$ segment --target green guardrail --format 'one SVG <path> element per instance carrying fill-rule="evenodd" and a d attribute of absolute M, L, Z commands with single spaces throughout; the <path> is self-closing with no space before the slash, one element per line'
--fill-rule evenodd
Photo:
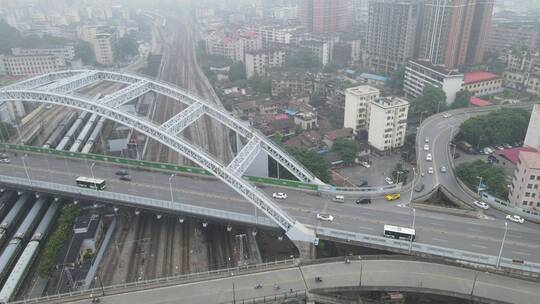
<path fill-rule="evenodd" d="M 11 144 L 1 143 L 0 148 L 6 150 L 37 154 L 44 154 L 53 156 L 87 160 L 112 163 L 120 165 L 125 165 L 138 167 L 157 170 L 162 170 L 208 176 L 213 176 L 213 174 L 206 170 L 201 168 L 186 166 L 182 166 L 171 164 L 157 162 L 136 160 L 118 157 L 94 154 L 88 154 L 77 152 L 61 151 L 53 149 Z M 288 180 L 263 177 L 249 176 L 243 176 L 244 179 L 259 184 L 277 186 L 317 191 L 318 185 L 311 184 Z"/>

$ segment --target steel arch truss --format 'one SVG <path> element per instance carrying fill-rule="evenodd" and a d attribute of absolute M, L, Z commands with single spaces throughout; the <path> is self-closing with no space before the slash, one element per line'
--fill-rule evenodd
<path fill-rule="evenodd" d="M 133 128 L 166 145 L 211 172 L 271 218 L 290 235 L 294 235 L 293 239 L 311 241 L 312 234 L 293 218 L 275 204 L 271 198 L 241 177 L 260 151 L 264 150 L 303 182 L 320 183 L 312 174 L 261 134 L 253 130 L 218 106 L 209 103 L 170 84 L 148 79 L 144 77 L 116 72 L 88 70 L 69 70 L 37 76 L 4 88 L 0 89 L 0 102 L 9 101 L 28 101 L 49 103 L 73 107 L 99 115 Z M 245 138 L 247 143 L 230 164 L 224 165 L 203 150 L 180 138 L 176 135 L 205 114 L 220 122 Z M 121 110 L 120 106 L 150 91 L 167 96 L 186 105 L 185 109 L 161 125 L 138 117 Z M 93 100 L 72 94 L 78 89 L 103 80 L 126 84 L 124 88 L 99 100 Z"/>

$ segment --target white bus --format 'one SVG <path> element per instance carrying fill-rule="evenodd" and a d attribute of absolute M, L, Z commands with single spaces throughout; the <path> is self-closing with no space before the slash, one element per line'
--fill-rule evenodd
<path fill-rule="evenodd" d="M 101 179 L 84 177 L 78 177 L 76 180 L 77 186 L 86 188 L 90 188 L 99 190 L 103 190 L 106 188 L 106 184 L 105 180 Z"/>
<path fill-rule="evenodd" d="M 397 239 L 405 239 L 414 241 L 416 236 L 415 231 L 415 229 L 389 225 L 384 225 L 384 236 L 387 237 Z"/>

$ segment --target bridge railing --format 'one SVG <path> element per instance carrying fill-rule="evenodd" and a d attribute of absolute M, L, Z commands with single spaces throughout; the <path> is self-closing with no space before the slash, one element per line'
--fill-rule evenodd
<path fill-rule="evenodd" d="M 167 286 L 220 278 L 246 274 L 268 270 L 284 268 L 296 266 L 298 263 L 298 259 L 285 259 L 265 263 L 248 265 L 221 269 L 195 273 L 190 273 L 148 280 L 132 282 L 89 289 L 72 291 L 68 293 L 58 294 L 12 302 L 9 303 L 17 304 L 44 303 L 62 301 L 71 301 L 89 298 L 92 296 L 100 297 L 103 295 L 108 295 L 125 293 L 157 287 L 162 287 Z"/>
<path fill-rule="evenodd" d="M 310 227 L 315 229 L 317 235 L 322 237 L 326 236 L 332 239 L 344 240 L 348 242 L 357 242 L 380 248 L 390 248 L 401 253 L 410 253 L 422 256 L 434 256 L 441 257 L 464 263 L 495 267 L 497 263 L 497 256 L 494 256 L 455 249 L 416 242 L 412 242 L 371 235 L 327 228 L 320 228 Z M 536 263 L 508 258 L 501 258 L 500 267 L 520 271 L 522 274 L 534 277 L 540 277 L 540 263 Z"/>
<path fill-rule="evenodd" d="M 60 195 L 67 195 L 76 199 L 91 198 L 114 203 L 121 205 L 128 205 L 150 209 L 165 210 L 169 212 L 176 212 L 229 221 L 264 226 L 276 229 L 277 225 L 273 220 L 265 216 L 257 216 L 246 214 L 198 206 L 180 202 L 176 198 L 174 202 L 160 200 L 144 197 L 106 191 L 100 191 L 68 185 L 59 184 L 24 178 L 0 175 L 0 183 L 19 188 L 25 188 L 40 191 L 56 193 Z"/>

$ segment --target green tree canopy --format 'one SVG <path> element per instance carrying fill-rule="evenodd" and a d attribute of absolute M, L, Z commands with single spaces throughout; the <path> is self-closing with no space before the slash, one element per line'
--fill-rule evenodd
<path fill-rule="evenodd" d="M 228 75 L 229 79 L 231 82 L 235 82 L 239 80 L 244 80 L 246 79 L 245 68 L 243 63 L 241 62 L 237 62 L 230 66 L 230 69 Z"/>
<path fill-rule="evenodd" d="M 326 183 L 330 182 L 330 173 L 327 165 L 325 161 L 322 156 L 318 154 L 314 151 L 303 148 L 297 147 L 293 147 L 287 146 L 286 149 L 291 155 L 301 163 L 316 176 L 322 181 Z"/>
<path fill-rule="evenodd" d="M 267 78 L 263 78 L 257 75 L 255 75 L 248 80 L 248 83 L 251 88 L 260 94 L 265 94 L 270 95 L 272 91 L 272 84 L 271 80 Z"/>
<path fill-rule="evenodd" d="M 443 90 L 437 87 L 430 85 L 424 86 L 422 95 L 417 98 L 414 102 L 412 109 L 413 113 L 418 115 L 423 112 L 428 115 L 436 113 L 438 110 L 441 111 L 445 110 L 446 106 L 446 95 Z"/>
<path fill-rule="evenodd" d="M 403 84 L 404 80 L 405 68 L 401 67 L 394 71 L 394 73 L 390 76 L 389 85 L 389 86 L 395 94 L 403 95 Z"/>
<path fill-rule="evenodd" d="M 396 182 L 401 182 L 404 184 L 406 184 L 407 179 L 409 171 L 404 169 L 402 164 L 400 163 L 396 163 L 392 172 L 392 179 Z"/>
<path fill-rule="evenodd" d="M 354 162 L 355 159 L 358 152 L 358 146 L 356 142 L 354 140 L 346 138 L 342 138 L 335 140 L 331 150 L 339 154 L 343 161 L 349 163 Z"/>
<path fill-rule="evenodd" d="M 449 106 L 453 109 L 463 108 L 467 108 L 468 107 L 470 103 L 470 99 L 473 95 L 472 93 L 466 90 L 462 91 L 457 92 L 454 102 Z"/>
<path fill-rule="evenodd" d="M 298 68 L 302 68 L 314 70 L 320 70 L 322 65 L 318 59 L 312 55 L 312 53 L 305 49 L 302 49 L 297 52 L 291 54 L 287 61 L 287 66 L 292 67 Z"/>
<path fill-rule="evenodd" d="M 82 40 L 78 40 L 77 44 L 75 46 L 75 52 L 77 57 L 81 58 L 81 59 L 85 65 L 91 65 L 95 64 L 95 56 L 94 51 L 92 46 L 89 42 Z"/>
<path fill-rule="evenodd" d="M 121 60 L 125 60 L 130 57 L 138 54 L 138 44 L 134 37 L 130 35 L 125 35 L 121 38 L 120 38 L 116 44 L 115 49 L 115 57 Z"/>
<path fill-rule="evenodd" d="M 505 199 L 507 198 L 508 194 L 506 186 L 506 176 L 502 168 L 493 166 L 481 160 L 475 160 L 477 161 L 461 163 L 457 166 L 455 171 L 458 177 L 472 190 L 476 191 L 480 181 L 478 177 L 482 177 L 482 183 L 488 187 L 487 191 L 492 194 L 500 198 Z"/>
<path fill-rule="evenodd" d="M 466 121 L 461 125 L 459 133 L 457 137 L 459 140 L 463 140 L 469 143 L 478 149 L 490 145 L 497 145 L 519 141 L 523 140 L 526 134 L 530 117 L 530 113 L 523 109 L 502 109 L 495 112 L 471 118 Z"/>
<path fill-rule="evenodd" d="M 319 107 L 325 104 L 325 100 L 319 95 L 319 92 L 315 92 L 311 95 L 310 100 L 310 104 L 314 107 Z"/>

